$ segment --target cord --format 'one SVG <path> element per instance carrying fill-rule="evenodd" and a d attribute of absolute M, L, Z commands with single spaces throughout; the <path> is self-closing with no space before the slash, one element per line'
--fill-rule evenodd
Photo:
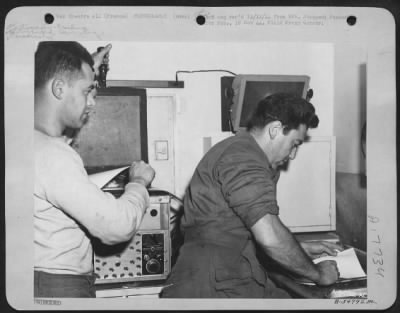
<path fill-rule="evenodd" d="M 228 111 L 228 121 L 229 129 L 231 133 L 236 134 L 236 132 L 233 127 L 232 116 L 232 111 L 231 107 Z M 232 105 L 231 106 L 232 108 Z"/>
<path fill-rule="evenodd" d="M 364 158 L 366 158 L 366 152 L 364 148 L 364 144 L 366 141 L 366 122 L 365 122 L 362 128 L 361 133 L 360 144 L 361 142 L 361 151 L 363 155 Z"/>
<path fill-rule="evenodd" d="M 231 71 L 222 69 L 213 69 L 211 70 L 194 70 L 190 71 L 186 70 L 182 70 L 176 71 L 175 77 L 176 81 L 177 84 L 178 82 L 178 74 L 181 73 L 189 73 L 208 72 L 223 72 L 228 73 L 234 76 L 237 76 L 237 74 Z M 230 131 L 235 134 L 235 132 L 233 129 L 231 114 L 231 112 L 229 109 L 228 116 L 228 122 Z"/>
<path fill-rule="evenodd" d="M 176 214 L 175 215 L 171 218 L 173 219 L 177 216 L 174 216 L 177 214 L 182 214 L 180 208 L 183 207 L 183 200 L 175 195 L 166 190 L 161 190 L 167 193 L 170 197 L 170 198 L 175 200 L 177 203 L 178 204 L 177 207 L 174 207 L 170 205 L 170 211 L 171 211 Z M 155 189 L 160 190 L 162 189 L 160 189 L 153 187 Z"/>

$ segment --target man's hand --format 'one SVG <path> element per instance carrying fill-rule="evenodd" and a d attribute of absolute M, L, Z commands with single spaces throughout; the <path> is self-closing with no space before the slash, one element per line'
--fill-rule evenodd
<path fill-rule="evenodd" d="M 336 262 L 331 260 L 326 260 L 328 261 L 323 261 L 317 264 L 316 264 L 318 271 L 320 275 L 319 279 L 315 282 L 319 285 L 324 286 L 333 285 L 338 279 L 340 275 L 339 271 L 338 270 Z"/>
<path fill-rule="evenodd" d="M 112 47 L 112 46 L 113 45 L 109 44 L 103 48 L 100 52 L 96 52 L 92 54 L 92 56 L 94 63 L 93 68 L 97 76 L 99 73 L 99 68 L 103 61 L 105 57 L 107 57 L 108 54 Z"/>
<path fill-rule="evenodd" d="M 300 244 L 308 256 L 312 259 L 314 259 L 320 257 L 329 255 L 331 256 L 335 256 L 337 255 L 337 251 L 342 251 L 343 247 L 337 244 L 331 242 L 323 241 L 311 241 L 309 242 L 301 242 Z"/>
<path fill-rule="evenodd" d="M 133 162 L 130 168 L 129 173 L 130 182 L 140 183 L 141 184 L 146 187 L 150 185 L 153 180 L 155 176 L 155 172 L 153 168 L 149 165 L 143 161 L 139 161 L 137 162 Z"/>

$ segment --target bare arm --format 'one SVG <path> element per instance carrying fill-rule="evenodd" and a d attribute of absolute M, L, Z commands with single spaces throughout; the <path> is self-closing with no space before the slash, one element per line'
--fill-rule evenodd
<path fill-rule="evenodd" d="M 261 246 L 266 254 L 283 266 L 294 273 L 306 278 L 321 285 L 328 285 L 334 283 L 338 278 L 337 268 L 335 262 L 322 262 L 317 265 L 313 263 L 285 225 L 284 226 L 277 215 L 267 214 L 255 223 L 251 229 L 257 241 Z"/>
<path fill-rule="evenodd" d="M 305 242 L 300 242 L 301 247 L 302 247 L 305 252 L 311 259 L 315 259 L 324 256 L 336 256 L 338 252 L 343 251 L 343 247 L 339 244 L 334 243 L 326 241 L 307 241 Z"/>

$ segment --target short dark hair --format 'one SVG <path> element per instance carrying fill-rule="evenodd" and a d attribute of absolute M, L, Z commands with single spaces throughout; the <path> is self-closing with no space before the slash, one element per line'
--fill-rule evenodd
<path fill-rule="evenodd" d="M 247 130 L 260 129 L 264 127 L 269 123 L 276 120 L 280 121 L 284 127 L 285 133 L 292 129 L 297 129 L 300 124 L 305 124 L 307 128 L 317 128 L 319 121 L 318 117 L 315 113 L 315 108 L 311 103 L 300 97 L 289 93 L 277 93 L 268 96 L 259 102 L 247 125 Z"/>
<path fill-rule="evenodd" d="M 47 41 L 43 42 L 40 42 L 35 54 L 35 81 L 34 83 L 35 89 L 41 87 L 49 80 L 57 75 L 65 75 L 69 81 L 70 80 L 81 71 L 82 64 L 85 63 L 92 67 L 94 63 L 92 56 L 82 45 L 77 42 L 65 41 Z"/>

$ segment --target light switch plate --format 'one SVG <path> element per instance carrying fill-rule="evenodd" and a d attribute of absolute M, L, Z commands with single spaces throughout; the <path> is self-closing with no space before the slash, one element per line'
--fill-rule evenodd
<path fill-rule="evenodd" d="M 168 141 L 166 140 L 156 140 L 155 143 L 155 156 L 156 160 L 168 160 Z"/>

